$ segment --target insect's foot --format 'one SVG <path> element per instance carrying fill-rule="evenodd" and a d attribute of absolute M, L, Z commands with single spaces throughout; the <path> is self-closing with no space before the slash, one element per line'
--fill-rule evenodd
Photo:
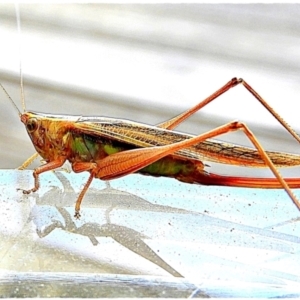
<path fill-rule="evenodd" d="M 32 191 L 33 190 L 23 190 L 23 194 L 30 194 Z"/>
<path fill-rule="evenodd" d="M 75 211 L 75 214 L 74 215 L 75 219 L 79 220 L 81 216 L 79 211 Z"/>
<path fill-rule="evenodd" d="M 24 195 L 25 194 L 29 194 L 34 190 L 30 189 L 32 190 L 25 190 L 18 188 L 17 187 L 17 191 L 22 191 Z"/>

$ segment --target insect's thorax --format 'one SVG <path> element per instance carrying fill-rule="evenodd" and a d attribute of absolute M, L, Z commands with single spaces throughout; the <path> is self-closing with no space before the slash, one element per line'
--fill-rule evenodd
<path fill-rule="evenodd" d="M 123 151 L 129 148 L 124 145 L 102 137 L 97 137 L 76 131 L 71 129 L 68 136 L 68 142 L 69 154 L 68 159 L 71 163 L 78 162 L 95 162 L 99 161 L 107 156 L 118 152 Z"/>

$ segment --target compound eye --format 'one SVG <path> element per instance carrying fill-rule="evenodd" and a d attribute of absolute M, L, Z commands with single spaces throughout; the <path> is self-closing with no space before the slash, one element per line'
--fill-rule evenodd
<path fill-rule="evenodd" d="M 31 120 L 30 118 L 26 124 L 26 127 L 28 131 L 28 132 L 32 132 L 36 130 L 38 126 L 38 122 L 36 118 L 31 118 Z"/>

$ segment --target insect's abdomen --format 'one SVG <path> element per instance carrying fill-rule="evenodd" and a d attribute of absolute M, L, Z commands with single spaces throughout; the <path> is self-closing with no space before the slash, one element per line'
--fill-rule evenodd
<path fill-rule="evenodd" d="M 124 143 L 94 136 L 83 134 L 72 133 L 72 137 L 70 140 L 70 145 L 72 154 L 69 160 L 71 163 L 76 162 L 97 162 L 109 155 L 119 152 L 133 149 L 137 147 Z M 203 176 L 204 171 L 202 162 L 189 159 L 183 159 L 173 156 L 167 156 L 136 172 L 144 175 L 161 176 L 175 178 L 185 182 L 196 183 L 195 179 L 200 172 Z"/>
<path fill-rule="evenodd" d="M 142 169 L 138 172 L 144 175 L 159 176 L 175 178 L 181 181 L 189 183 L 200 183 L 197 179 L 198 176 L 201 175 L 201 177 L 205 174 L 204 167 L 201 161 L 179 159 L 175 157 L 171 156 L 166 157 L 161 159 Z"/>

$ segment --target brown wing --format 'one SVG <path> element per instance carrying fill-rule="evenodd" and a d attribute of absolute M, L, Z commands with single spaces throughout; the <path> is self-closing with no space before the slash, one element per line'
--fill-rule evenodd
<path fill-rule="evenodd" d="M 97 136 L 101 136 L 139 147 L 144 147 L 160 146 L 178 142 L 191 138 L 194 136 L 145 124 L 124 120 L 101 117 L 82 117 L 74 124 L 75 128 L 86 134 Z M 176 152 L 176 156 L 204 161 L 208 161 L 227 164 L 252 167 L 266 167 L 259 154 L 255 149 L 210 139 L 187 148 Z M 284 167 L 300 165 L 300 156 L 286 153 L 266 151 L 275 165 Z"/>

